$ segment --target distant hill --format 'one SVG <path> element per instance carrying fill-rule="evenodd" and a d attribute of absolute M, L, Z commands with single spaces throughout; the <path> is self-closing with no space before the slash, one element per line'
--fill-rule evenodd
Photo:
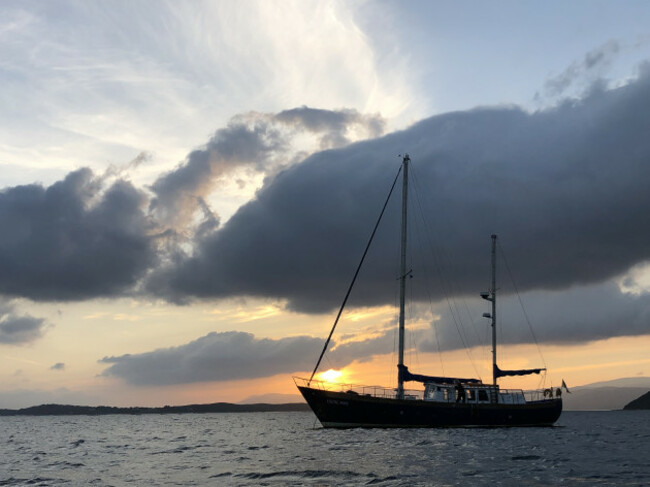
<path fill-rule="evenodd" d="M 582 388 L 610 387 L 644 388 L 650 389 L 650 377 L 641 377 L 621 378 L 617 379 L 587 384 L 579 387 Z"/>
<path fill-rule="evenodd" d="M 650 390 L 648 392 L 627 404 L 623 409 L 626 410 L 650 410 Z"/>
<path fill-rule="evenodd" d="M 262 403 L 250 404 L 214 403 L 212 404 L 202 404 L 179 406 L 149 407 L 133 407 L 85 406 L 50 404 L 35 406 L 16 410 L 6 409 L 0 409 L 0 416 L 34 416 L 57 415 L 102 415 L 115 414 L 128 415 L 151 414 L 214 413 L 243 412 L 274 412 L 297 411 L 310 411 L 306 403 L 268 404 Z"/>
<path fill-rule="evenodd" d="M 264 403 L 271 404 L 294 403 L 303 403 L 304 401 L 301 395 L 297 394 L 290 394 L 270 393 L 268 394 L 251 396 L 239 402 L 238 404 L 247 404 Z"/>
<path fill-rule="evenodd" d="M 574 387 L 570 387 L 571 393 L 563 394 L 564 410 L 621 410 L 631 401 L 637 398 L 650 390 L 650 377 L 632 377 L 600 382 Z"/>

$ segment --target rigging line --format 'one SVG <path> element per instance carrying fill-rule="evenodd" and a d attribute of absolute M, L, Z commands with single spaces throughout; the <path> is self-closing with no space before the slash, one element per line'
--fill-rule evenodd
<path fill-rule="evenodd" d="M 433 257 L 434 263 L 436 263 L 438 268 L 438 274 L 445 299 L 449 308 L 450 314 L 469 360 L 477 376 L 480 377 L 478 370 L 462 326 L 461 314 L 458 303 L 453 296 L 454 282 L 446 283 L 443 274 L 442 257 L 438 257 L 431 243 L 429 248 Z M 428 236 L 433 235 L 430 230 L 424 217 L 424 213 L 420 197 L 420 193 L 415 176 L 415 170 L 412 169 L 412 185 L 414 189 L 422 223 L 425 231 Z M 474 326 L 474 333 L 478 333 Z M 431 237 L 427 241 L 432 242 Z M 470 314 L 470 321 L 473 321 Z"/>
<path fill-rule="evenodd" d="M 447 283 L 443 273 L 442 257 L 439 258 L 431 245 L 430 249 L 435 262 L 438 268 L 438 274 L 443 292 L 445 296 L 445 300 L 449 309 L 450 315 L 469 360 L 477 375 L 480 376 L 477 369 L 462 325 L 459 308 L 457 303 L 453 296 L 453 284 L 451 281 Z M 422 204 L 419 195 L 419 191 L 417 187 L 417 183 L 414 182 L 416 197 L 419 207 L 423 225 L 426 231 L 430 234 L 430 232 L 423 215 Z"/>
<path fill-rule="evenodd" d="M 402 170 L 401 164 L 400 167 L 378 218 L 357 268 L 348 289 L 344 299 L 337 315 L 335 321 L 327 339 L 314 369 L 308 382 L 308 385 L 310 385 L 331 340 L 331 338 L 340 318 L 360 271 L 380 223 L 387 206 L 400 174 Z"/>
<path fill-rule="evenodd" d="M 413 225 L 409 225 L 407 231 L 408 231 L 407 246 L 407 254 L 408 262 L 407 269 L 411 269 L 406 274 L 411 278 L 405 282 L 405 292 L 407 297 L 406 302 L 408 309 L 407 315 L 412 326 L 415 322 L 415 305 L 413 277 L 414 261 L 415 250 L 412 244 L 414 237 L 414 233 L 417 229 Z M 415 332 L 412 327 L 406 329 L 408 346 L 407 348 L 408 358 L 408 363 L 415 364 L 419 369 L 419 357 L 417 353 L 417 345 L 415 339 Z M 411 177 L 409 183 L 413 184 Z"/>
<path fill-rule="evenodd" d="M 411 326 L 411 329 L 408 334 L 409 345 L 409 363 L 413 363 L 417 366 L 417 370 L 420 370 L 420 365 L 418 349 L 417 344 L 417 339 L 419 335 L 419 330 L 414 330 Z M 414 299 L 409 299 L 408 301 L 409 311 L 408 316 L 413 317 L 415 316 L 415 310 Z M 412 280 L 407 283 L 408 290 L 407 292 L 410 297 L 414 296 L 413 285 Z"/>
<path fill-rule="evenodd" d="M 514 288 L 523 313 L 526 322 L 528 326 L 534 341 L 543 364 L 546 369 L 546 363 L 544 359 L 543 355 L 533 328 L 525 308 L 517 286 L 505 256 L 505 253 L 499 241 L 497 239 L 497 244 L 499 248 L 502 258 Z"/>
<path fill-rule="evenodd" d="M 466 348 L 469 358 L 473 361 L 470 348 L 468 345 L 469 341 L 467 334 L 462 325 L 462 320 L 461 303 L 470 322 L 470 327 L 474 333 L 477 345 L 484 343 L 477 329 L 476 323 L 470 310 L 466 299 L 462 297 L 462 292 L 460 298 L 456 299 L 454 290 L 461 288 L 455 280 L 444 277 L 448 274 L 443 272 L 445 256 L 441 252 L 438 255 L 431 244 L 431 253 L 437 266 L 441 286 L 447 300 L 452 316 L 461 325 L 456 324 L 459 336 L 463 342 L 463 346 Z M 422 209 L 422 204 L 418 196 L 418 201 L 422 218 L 423 224 L 429 235 L 432 234 L 426 223 Z M 451 267 L 448 261 L 446 266 Z M 433 242 L 433 238 L 427 241 Z M 416 190 L 417 192 L 417 185 L 415 182 Z M 456 274 L 451 271 L 451 275 Z"/>
<path fill-rule="evenodd" d="M 435 338 L 437 349 L 441 370 L 443 377 L 445 374 L 444 367 L 444 363 L 442 359 L 442 352 L 439 335 L 437 327 L 432 324 L 431 328 Z M 431 287 L 428 276 L 428 272 L 423 272 L 424 276 L 425 284 L 425 288 L 427 293 L 427 297 L 429 302 L 429 311 L 430 309 L 432 320 L 433 318 L 433 311 L 434 307 L 433 300 L 431 293 Z"/>
<path fill-rule="evenodd" d="M 394 376 L 397 382 L 397 375 L 396 367 L 397 361 L 397 356 L 396 352 L 398 347 L 398 326 L 391 326 L 393 342 L 393 347 L 391 355 L 391 361 L 390 368 L 387 370 L 388 374 L 388 383 L 392 383 Z M 399 316 L 398 308 L 399 298 L 398 296 L 399 292 L 396 287 L 394 291 L 393 307 L 394 311 L 393 318 L 393 324 L 397 324 L 399 319 L 398 314 Z"/>
<path fill-rule="evenodd" d="M 395 382 L 399 382 L 399 372 L 396 366 L 399 359 L 399 323 L 400 291 L 399 286 L 393 286 L 393 325 L 391 325 L 393 341 L 393 347 L 389 372 L 389 383 Z M 400 276 L 401 260 L 400 252 L 394 252 L 392 263 L 392 275 L 396 276 Z M 391 243 L 395 245 L 397 249 L 401 249 L 401 233 L 395 232 L 394 236 L 395 240 Z M 407 227 L 410 229 L 410 225 Z M 407 244 L 408 246 L 408 237 Z"/>
<path fill-rule="evenodd" d="M 424 289 L 426 292 L 429 303 L 429 309 L 433 319 L 433 308 L 434 310 L 433 299 L 431 293 L 432 288 L 426 266 L 426 259 L 424 255 L 420 255 L 424 279 Z M 442 352 L 437 327 L 430 323 L 433 334 L 435 338 L 441 371 L 443 376 L 445 375 L 444 368 L 444 363 L 442 359 Z M 419 226 L 415 226 L 417 240 L 419 244 L 419 248 L 423 249 L 427 247 L 422 243 L 427 241 L 422 235 Z M 414 177 L 411 186 L 415 195 L 416 199 L 419 202 L 419 191 Z M 419 203 L 420 216 L 423 223 L 422 227 L 426 227 L 423 216 L 422 207 Z"/>
<path fill-rule="evenodd" d="M 392 309 L 394 310 L 390 328 L 392 331 L 393 349 L 392 347 L 390 366 L 386 371 L 387 375 L 387 383 L 398 382 L 398 370 L 396 366 L 398 358 L 398 334 L 399 312 L 399 286 L 393 286 L 393 304 Z M 399 255 L 396 255 L 393 265 L 392 272 L 393 275 L 399 275 L 400 259 Z"/>

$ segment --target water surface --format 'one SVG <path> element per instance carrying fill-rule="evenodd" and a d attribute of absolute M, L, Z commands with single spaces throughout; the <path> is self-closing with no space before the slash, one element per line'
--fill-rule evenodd
<path fill-rule="evenodd" d="M 454 485 L 543 486 L 557 485 L 648 486 L 650 481 L 648 446 L 650 442 L 650 411 L 618 411 L 614 412 L 565 412 L 553 428 L 329 430 L 321 429 L 312 413 L 236 413 L 183 415 L 0 417 L 0 486 L 85 486 L 213 486 L 293 485 L 334 486 L 378 485 L 383 486 L 450 486 Z"/>

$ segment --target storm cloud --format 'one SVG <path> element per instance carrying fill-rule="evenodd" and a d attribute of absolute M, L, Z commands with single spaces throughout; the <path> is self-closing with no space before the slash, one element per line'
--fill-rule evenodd
<path fill-rule="evenodd" d="M 529 113 L 514 107 L 487 108 L 446 114 L 423 120 L 406 130 L 339 149 L 320 152 L 278 174 L 259 191 L 255 200 L 242 207 L 220 230 L 197 242 L 194 254 L 153 274 L 148 284 L 151 291 L 170 299 L 211 298 L 244 295 L 286 299 L 292 309 L 322 313 L 338 306 L 399 165 L 398 152 L 409 151 L 419 196 L 413 198 L 428 220 L 434 248 L 424 263 L 435 270 L 442 259 L 454 280 L 453 294 L 472 295 L 485 287 L 489 270 L 489 234 L 499 233 L 517 270 L 519 290 L 556 290 L 602 282 L 625 273 L 632 266 L 650 259 L 650 192 L 646 189 L 650 174 L 650 71 L 645 65 L 637 79 L 620 88 L 593 90 L 583 100 L 566 102 L 549 110 Z M 355 292 L 355 305 L 393 304 L 396 269 L 385 264 L 395 262 L 396 232 L 382 230 L 387 241 L 374 247 L 362 274 L 367 290 Z M 388 209 L 386 228 L 396 228 L 397 204 Z M 444 295 L 442 287 L 414 298 L 440 300 Z"/>
<path fill-rule="evenodd" d="M 0 293 L 10 296 L 19 296 L 37 300 L 75 300 L 119 295 L 132 287 L 155 262 L 155 250 L 143 206 L 146 200 L 142 192 L 124 180 L 116 180 L 108 188 L 104 188 L 102 179 L 95 177 L 90 169 L 80 169 L 48 187 L 35 184 L 8 188 L 0 192 Z"/>

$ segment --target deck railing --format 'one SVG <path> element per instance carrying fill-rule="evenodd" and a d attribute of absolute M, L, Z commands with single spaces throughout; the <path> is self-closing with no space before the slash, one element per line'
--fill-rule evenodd
<path fill-rule="evenodd" d="M 381 398 L 388 398 L 392 399 L 396 398 L 396 389 L 379 386 L 370 385 L 362 385 L 346 383 L 333 382 L 318 380 L 311 380 L 311 382 L 304 378 L 294 377 L 294 381 L 296 385 L 337 392 L 350 393 Z M 423 390 L 413 390 L 409 389 L 404 391 L 404 397 L 407 399 L 423 399 Z"/>
<path fill-rule="evenodd" d="M 547 400 L 548 399 L 561 397 L 561 390 L 550 388 L 545 389 L 531 390 L 523 391 L 527 402 Z"/>

